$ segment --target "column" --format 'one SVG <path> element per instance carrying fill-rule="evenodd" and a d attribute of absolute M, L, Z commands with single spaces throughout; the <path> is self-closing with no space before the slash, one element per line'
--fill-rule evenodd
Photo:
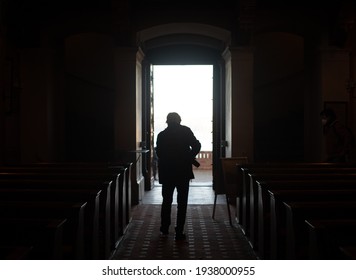
<path fill-rule="evenodd" d="M 144 178 L 142 172 L 142 167 L 140 158 L 142 154 L 135 152 L 141 148 L 140 144 L 142 140 L 142 88 L 141 84 L 142 76 L 142 68 L 141 64 L 143 57 L 143 53 L 135 48 L 125 47 L 116 49 L 115 59 L 116 75 L 116 86 L 115 123 L 115 145 L 116 160 L 121 161 L 128 161 L 133 162 L 132 179 L 132 203 L 137 205 L 142 198 L 144 187 Z"/>

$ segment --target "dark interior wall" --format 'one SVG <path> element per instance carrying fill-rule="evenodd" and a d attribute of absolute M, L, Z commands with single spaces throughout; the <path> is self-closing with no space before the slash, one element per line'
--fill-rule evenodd
<path fill-rule="evenodd" d="M 114 86 L 114 54 L 111 38 L 105 35 L 90 33 L 85 34 L 81 34 L 67 38 L 65 46 L 66 68 L 66 87 L 65 91 L 66 101 L 66 150 L 68 160 L 83 161 L 109 160 L 113 151 L 114 143 L 114 99 L 115 95 Z"/>
<path fill-rule="evenodd" d="M 221 51 L 214 49 L 201 46 L 184 44 L 177 44 L 175 45 L 167 46 L 151 49 L 146 51 L 146 57 L 148 61 L 154 64 L 170 65 L 171 64 L 183 65 L 204 64 L 211 64 L 216 63 L 221 56 Z"/>
<path fill-rule="evenodd" d="M 138 31 L 149 27 L 166 23 L 191 22 L 196 22 L 204 24 L 209 24 L 230 30 L 236 27 L 235 25 L 238 19 L 236 15 L 239 5 L 238 1 L 230 0 L 211 1 L 197 0 L 192 1 L 187 0 L 173 1 L 157 1 L 138 0 L 134 1 L 130 1 L 133 21 L 132 27 Z"/>
<path fill-rule="evenodd" d="M 19 53 L 12 53 L 5 36 L 6 34 L 2 31 L 0 31 L 0 90 L 1 94 L 0 103 L 0 163 L 13 162 L 18 162 L 20 158 L 20 143 L 19 112 L 20 108 L 19 103 L 19 95 L 20 91 L 18 82 L 20 73 L 19 72 Z"/>
<path fill-rule="evenodd" d="M 230 46 L 239 47 L 234 39 L 241 37 L 239 21 L 248 11 L 240 10 L 236 0 L 216 1 L 212 4 L 202 1 L 179 1 L 172 5 L 166 1 L 127 0 L 47 1 L 1 0 L 0 26 L 1 100 L 1 155 L 16 161 L 21 157 L 31 160 L 38 159 L 45 160 L 51 158 L 51 150 L 57 149 L 53 142 L 65 142 L 69 159 L 79 159 L 108 157 L 114 141 L 114 116 L 115 82 L 111 36 L 124 47 L 136 47 L 136 31 L 162 24 L 191 22 L 216 26 L 231 31 L 232 41 Z M 303 41 L 301 37 L 285 33 L 260 33 L 268 30 L 287 30 L 312 37 L 323 36 L 329 37 L 330 43 L 335 43 L 335 34 L 328 29 L 348 31 L 348 37 L 341 36 L 342 44 L 333 44 L 340 48 L 344 45 L 351 49 L 350 80 L 355 81 L 355 27 L 346 25 L 354 19 L 353 9 L 347 9 L 347 17 L 337 15 L 339 4 L 347 1 L 329 1 L 323 5 L 302 1 L 293 1 L 293 7 L 285 1 L 256 1 L 256 7 L 252 7 L 250 23 L 254 32 L 250 46 L 254 49 L 255 114 L 256 160 L 277 160 L 284 159 L 295 160 L 302 157 L 303 143 L 303 125 L 308 120 L 303 120 L 303 94 L 306 84 L 316 84 L 308 92 L 314 94 L 319 82 L 316 77 L 303 73 Z M 62 38 L 84 30 L 90 32 L 106 32 L 109 36 L 97 33 L 84 33 L 67 39 L 65 45 L 66 66 L 64 71 L 56 66 L 63 61 L 62 56 L 52 52 L 52 48 L 62 50 Z M 184 51 L 178 54 L 166 48 L 165 54 L 178 61 L 192 62 L 200 59 L 201 53 L 189 57 Z M 22 111 L 13 109 L 11 115 L 8 111 L 7 95 L 10 89 L 18 97 L 15 101 L 22 105 Z M 54 127 L 50 117 L 62 118 L 66 125 L 64 130 L 55 128 L 56 133 L 50 132 Z M 10 79 L 12 71 L 22 73 L 19 86 Z M 9 65 L 17 53 L 21 53 L 20 61 L 13 69 Z M 322 10 L 330 22 L 315 16 Z M 288 7 L 296 15 L 293 19 L 284 11 Z M 317 99 L 309 110 L 311 116 L 316 110 Z M 123 102 L 122 107 L 134 108 L 130 102 Z M 62 94 L 65 105 L 56 106 L 58 99 L 62 100 Z M 315 23 L 315 32 L 311 29 L 310 22 Z M 51 112 L 51 106 L 56 107 L 56 111 Z M 180 45 L 178 49 L 183 50 L 185 46 Z M 162 55 L 163 48 L 156 53 Z M 188 34 L 178 34 L 184 38 Z M 356 121 L 353 115 L 354 129 Z"/>
<path fill-rule="evenodd" d="M 276 32 L 261 34 L 255 38 L 255 56 L 254 79 L 255 83 L 254 102 L 255 142 L 255 161 L 268 161 L 303 160 L 304 154 L 304 119 L 303 115 L 304 101 L 304 75 L 303 71 L 304 65 L 304 42 L 302 37 L 292 34 Z"/>
<path fill-rule="evenodd" d="M 42 161 L 48 161 L 49 157 L 50 141 L 49 129 L 50 123 L 48 107 L 49 103 L 49 97 L 53 94 L 54 84 L 52 62 L 50 51 L 42 49 L 32 49 L 30 50 L 23 50 L 21 54 L 21 85 L 22 89 L 21 94 L 19 117 L 20 115 L 21 141 L 21 158 L 22 162 Z"/>

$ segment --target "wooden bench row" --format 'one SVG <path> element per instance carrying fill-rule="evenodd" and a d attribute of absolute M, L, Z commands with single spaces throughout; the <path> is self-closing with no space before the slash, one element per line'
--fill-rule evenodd
<path fill-rule="evenodd" d="M 328 258 L 336 256 L 335 251 L 341 252 L 335 248 L 333 255 L 329 249 L 322 252 L 320 248 L 325 247 L 324 242 L 316 247 L 315 242 L 316 236 L 327 236 L 321 233 L 321 221 L 332 220 L 337 220 L 338 229 L 342 228 L 339 220 L 344 220 L 344 226 L 350 229 L 352 224 L 345 224 L 356 216 L 351 208 L 356 206 L 356 167 L 347 165 L 325 164 L 310 163 L 312 164 L 256 165 L 251 164 L 237 167 L 239 180 L 242 188 L 242 205 L 239 221 L 253 248 L 261 259 L 283 259 Z M 353 245 L 349 239 L 346 245 Z M 333 222 L 329 221 L 329 225 Z"/>
<path fill-rule="evenodd" d="M 0 167 L 0 226 L 7 229 L 1 232 L 0 238 L 4 244 L 0 244 L 4 248 L 4 252 L 10 252 L 5 248 L 30 248 L 27 258 L 54 259 L 108 259 L 117 246 L 126 230 L 131 218 L 131 163 L 125 164 L 108 166 L 104 164 L 57 164 L 22 166 Z M 47 233 L 44 238 L 41 234 Z"/>

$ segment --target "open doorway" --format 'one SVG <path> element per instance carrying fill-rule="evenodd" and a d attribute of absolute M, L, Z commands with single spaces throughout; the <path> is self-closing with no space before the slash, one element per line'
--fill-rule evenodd
<path fill-rule="evenodd" d="M 182 119 L 182 124 L 190 127 L 197 138 L 201 142 L 202 147 L 197 159 L 201 165 L 199 168 L 194 167 L 195 179 L 191 181 L 191 186 L 212 186 L 212 163 L 213 141 L 213 65 L 152 65 L 151 74 L 152 79 L 151 83 L 153 116 L 153 143 L 155 146 L 157 134 L 166 128 L 166 117 L 169 112 L 175 112 L 179 113 Z M 155 178 L 159 178 L 157 172 Z M 157 179 L 154 184 L 158 184 Z M 156 169 L 153 168 L 154 174 Z"/>

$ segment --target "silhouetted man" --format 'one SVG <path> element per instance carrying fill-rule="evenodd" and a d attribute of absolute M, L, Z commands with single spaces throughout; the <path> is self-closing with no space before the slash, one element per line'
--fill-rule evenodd
<path fill-rule="evenodd" d="M 168 113 L 166 122 L 168 126 L 165 130 L 159 133 L 157 137 L 157 146 L 156 150 L 158 158 L 159 181 L 162 185 L 162 195 L 163 199 L 161 211 L 161 226 L 160 230 L 163 235 L 169 234 L 169 227 L 171 223 L 171 205 L 172 205 L 174 189 L 177 188 L 177 218 L 175 232 L 175 240 L 184 240 L 186 237 L 184 233 L 184 226 L 186 217 L 188 197 L 189 187 L 189 181 L 194 178 L 192 166 L 196 156 L 200 151 L 201 145 L 194 135 L 190 128 L 182 125 L 180 116 L 176 113 Z"/>

